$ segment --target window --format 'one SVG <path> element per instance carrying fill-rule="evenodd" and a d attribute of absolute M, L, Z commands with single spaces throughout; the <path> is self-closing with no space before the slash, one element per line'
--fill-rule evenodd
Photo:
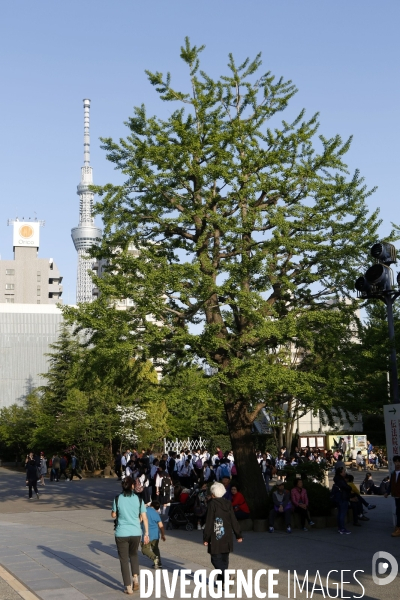
<path fill-rule="evenodd" d="M 6 275 L 15 275 L 15 270 L 13 269 L 6 269 Z"/>
<path fill-rule="evenodd" d="M 6 297 L 6 298 L 5 302 L 8 303 L 14 303 L 14 297 Z"/>
<path fill-rule="evenodd" d="M 37 304 L 40 304 L 42 302 L 39 300 L 37 300 Z"/>
<path fill-rule="evenodd" d="M 40 296 L 41 294 L 41 289 L 38 285 L 37 290 L 37 296 Z"/>
<path fill-rule="evenodd" d="M 5 287 L 6 290 L 14 290 L 15 288 L 14 284 L 6 284 Z"/>
<path fill-rule="evenodd" d="M 37 273 L 37 282 L 41 282 L 41 273 L 39 270 Z"/>

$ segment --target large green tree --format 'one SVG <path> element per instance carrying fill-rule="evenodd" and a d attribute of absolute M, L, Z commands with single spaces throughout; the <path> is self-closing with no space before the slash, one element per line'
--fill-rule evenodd
<path fill-rule="evenodd" d="M 286 360 L 276 360 L 277 349 L 309 336 L 320 336 L 335 330 L 338 310 L 349 322 L 354 305 L 344 303 L 367 249 L 375 239 L 379 223 L 376 214 L 368 214 L 366 200 L 370 194 L 357 170 L 351 177 L 343 158 L 350 148 L 350 140 L 318 135 L 318 114 L 306 120 L 304 111 L 291 121 L 278 119 L 296 92 L 294 84 L 260 71 L 261 56 L 238 65 L 230 54 L 227 72 L 216 80 L 200 69 L 200 51 L 186 39 L 180 55 L 189 70 L 189 90 L 174 89 L 170 75 L 148 72 L 149 80 L 164 101 L 174 107 L 166 119 L 147 115 L 145 106 L 138 107 L 127 123 L 128 136 L 117 143 L 110 138 L 102 139 L 108 158 L 122 174 L 125 183 L 94 188 L 101 198 L 96 207 L 104 222 L 104 235 L 101 245 L 93 250 L 93 255 L 108 260 L 108 270 L 96 281 L 102 293 L 99 301 L 65 313 L 93 334 L 93 343 L 113 334 L 116 343 L 130 343 L 135 355 L 160 361 L 165 373 L 191 363 L 203 363 L 212 368 L 224 407 L 241 484 L 254 516 L 265 514 L 266 492 L 254 453 L 252 425 L 262 407 L 270 408 L 285 394 L 316 398 L 328 375 L 321 369 L 290 369 Z M 125 311 L 111 310 L 111 298 L 132 298 L 133 306 Z M 138 256 L 130 251 L 132 245 L 140 251 Z M 314 351 L 310 342 L 308 354 Z"/>

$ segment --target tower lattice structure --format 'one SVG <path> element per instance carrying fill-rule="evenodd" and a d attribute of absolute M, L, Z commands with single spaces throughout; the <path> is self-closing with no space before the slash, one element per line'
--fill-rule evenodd
<path fill-rule="evenodd" d="M 95 226 L 93 214 L 93 204 L 94 194 L 88 187 L 93 184 L 93 170 L 90 164 L 90 100 L 85 98 L 83 102 L 84 108 L 84 165 L 81 169 L 81 180 L 77 188 L 77 193 L 80 198 L 79 225 L 71 230 L 71 235 L 78 254 L 77 288 L 76 297 L 77 303 L 90 302 L 93 300 L 93 284 L 90 272 L 95 261 L 88 256 L 87 252 L 89 248 L 100 241 L 102 234 L 102 230 Z"/>

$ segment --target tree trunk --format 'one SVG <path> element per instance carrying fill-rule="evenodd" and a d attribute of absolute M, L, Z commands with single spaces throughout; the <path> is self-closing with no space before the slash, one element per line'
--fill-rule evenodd
<path fill-rule="evenodd" d="M 256 457 L 255 451 L 253 434 L 251 432 L 251 425 L 244 427 L 238 428 L 234 422 L 230 424 L 228 419 L 228 423 L 236 467 L 237 468 L 240 491 L 242 492 L 250 509 L 252 518 L 267 518 L 267 507 L 268 495 L 262 473 Z"/>

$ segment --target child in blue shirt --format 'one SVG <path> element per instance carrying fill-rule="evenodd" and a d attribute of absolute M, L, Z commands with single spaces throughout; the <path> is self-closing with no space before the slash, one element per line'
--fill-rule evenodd
<path fill-rule="evenodd" d="M 160 504 L 158 501 L 153 501 L 149 507 L 147 507 L 147 515 L 149 530 L 149 543 L 144 544 L 144 527 L 142 522 L 142 537 L 141 544 L 142 554 L 154 561 L 154 568 L 156 569 L 162 567 L 159 546 L 159 538 L 161 533 L 161 538 L 164 542 L 166 540 L 164 528 L 159 512 Z"/>

